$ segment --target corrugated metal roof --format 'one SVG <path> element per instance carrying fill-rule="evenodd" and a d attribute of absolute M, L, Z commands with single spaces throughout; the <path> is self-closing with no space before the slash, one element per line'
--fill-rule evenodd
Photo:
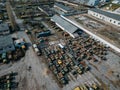
<path fill-rule="evenodd" d="M 0 37 L 0 54 L 10 51 L 14 51 L 15 49 L 12 38 L 10 37 L 12 36 L 2 36 L 4 37 Z"/>
<path fill-rule="evenodd" d="M 5 47 L 12 45 L 13 45 L 13 41 L 11 36 L 9 34 L 8 36 L 4 36 L 0 37 L 0 48 Z"/>
<path fill-rule="evenodd" d="M 0 31 L 2 31 L 9 30 L 9 27 L 7 23 L 3 23 L 1 24 L 0 25 Z"/>
<path fill-rule="evenodd" d="M 108 12 L 98 9 L 94 8 L 92 9 L 90 9 L 90 10 L 98 13 L 106 16 L 112 18 L 116 20 L 119 20 L 120 22 L 120 15 Z"/>
<path fill-rule="evenodd" d="M 77 27 L 67 21 L 61 17 L 57 15 L 54 15 L 51 19 L 56 23 L 60 25 L 64 30 L 72 34 L 73 33 L 78 29 Z"/>

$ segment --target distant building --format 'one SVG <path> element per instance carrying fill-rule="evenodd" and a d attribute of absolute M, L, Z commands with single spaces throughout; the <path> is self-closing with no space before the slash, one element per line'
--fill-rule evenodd
<path fill-rule="evenodd" d="M 89 6 L 95 6 L 99 5 L 100 1 L 99 3 L 100 0 L 88 0 L 90 1 L 86 4 Z"/>
<path fill-rule="evenodd" d="M 17 2 L 27 3 L 38 4 L 44 5 L 48 5 L 52 7 L 53 7 L 55 0 L 8 0 L 12 3 Z"/>
<path fill-rule="evenodd" d="M 92 7 L 102 4 L 100 3 L 104 3 L 109 1 L 111 0 L 71 0 L 71 2 L 78 3 L 85 5 L 92 6 Z"/>
<path fill-rule="evenodd" d="M 120 0 L 113 0 L 112 3 L 115 4 L 120 4 Z"/>
<path fill-rule="evenodd" d="M 60 3 L 55 3 L 54 7 L 58 8 L 59 9 L 65 13 L 71 12 L 73 10 L 67 6 L 64 5 Z"/>
<path fill-rule="evenodd" d="M 72 0 L 74 1 L 71 0 L 71 2 L 83 4 L 87 4 L 89 0 Z"/>
<path fill-rule="evenodd" d="M 88 10 L 88 14 L 100 19 L 115 25 L 118 26 L 120 26 L 120 15 L 119 15 L 112 13 L 108 12 L 98 9 L 94 9 L 96 8 Z"/>
<path fill-rule="evenodd" d="M 9 51 L 14 51 L 15 49 L 13 41 L 11 36 L 7 35 L 9 36 L 6 36 L 0 37 L 0 54 L 5 53 Z"/>
<path fill-rule="evenodd" d="M 0 35 L 6 35 L 10 33 L 9 27 L 7 23 L 1 23 L 0 26 Z"/>
<path fill-rule="evenodd" d="M 58 2 L 60 3 L 55 3 L 54 6 L 54 11 L 59 14 L 62 15 L 67 15 L 65 16 L 69 15 L 67 16 L 72 15 L 76 15 L 81 13 L 77 10 L 71 7 L 67 6 L 62 3 Z"/>
<path fill-rule="evenodd" d="M 111 0 L 100 0 L 100 2 L 109 2 Z"/>

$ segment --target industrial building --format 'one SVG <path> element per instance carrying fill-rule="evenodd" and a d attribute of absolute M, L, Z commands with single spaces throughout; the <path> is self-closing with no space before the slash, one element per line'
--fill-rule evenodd
<path fill-rule="evenodd" d="M 69 2 L 72 2 L 78 4 L 78 3 L 81 4 L 86 5 L 92 7 L 97 6 L 104 3 L 111 1 L 109 0 L 72 0 Z"/>
<path fill-rule="evenodd" d="M 89 0 L 87 4 L 87 5 L 91 6 L 95 6 L 99 4 L 99 0 Z"/>
<path fill-rule="evenodd" d="M 0 35 L 6 35 L 10 33 L 9 27 L 7 23 L 3 23 L 1 24 L 0 25 Z"/>
<path fill-rule="evenodd" d="M 46 14 L 48 16 L 52 17 L 54 15 L 54 11 L 48 6 L 39 6 L 38 9 L 42 12 Z"/>
<path fill-rule="evenodd" d="M 59 3 L 55 3 L 54 7 L 59 9 L 65 13 L 71 12 L 72 9 L 64 5 Z"/>
<path fill-rule="evenodd" d="M 109 2 L 109 0 L 89 0 L 86 5 L 91 6 L 96 6 L 102 3 Z"/>
<path fill-rule="evenodd" d="M 99 9 L 95 9 L 94 7 L 94 9 L 90 9 L 88 10 L 88 14 L 100 19 L 104 21 L 108 22 L 117 26 L 120 26 L 120 15 L 118 15 L 113 13 L 107 12 Z"/>
<path fill-rule="evenodd" d="M 55 3 L 54 7 L 54 11 L 59 14 L 62 15 L 66 15 L 67 16 L 81 14 L 79 13 L 82 13 L 77 10 L 69 6 L 64 5 L 64 3 L 58 2 L 59 3 Z"/>
<path fill-rule="evenodd" d="M 61 17 L 57 15 L 54 15 L 51 19 L 51 21 L 55 22 L 58 27 L 59 27 L 66 32 L 70 34 L 69 35 L 73 37 L 74 39 L 77 35 L 77 33 L 76 33 L 79 29 L 75 26 Z"/>
<path fill-rule="evenodd" d="M 11 36 L 7 35 L 9 36 L 6 36 L 0 37 L 0 54 L 5 53 L 10 51 L 14 51 L 15 49 L 13 41 Z"/>
<path fill-rule="evenodd" d="M 16 2 L 24 3 L 29 4 L 36 5 L 34 4 L 46 5 L 50 5 L 48 6 L 53 7 L 55 0 L 9 0 L 10 2 L 14 4 Z"/>

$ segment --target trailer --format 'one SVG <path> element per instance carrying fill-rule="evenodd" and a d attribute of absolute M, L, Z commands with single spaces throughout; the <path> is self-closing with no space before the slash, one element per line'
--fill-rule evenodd
<path fill-rule="evenodd" d="M 39 50 L 37 45 L 35 44 L 33 44 L 33 48 L 36 54 L 39 56 L 41 55 L 41 51 Z"/>
<path fill-rule="evenodd" d="M 50 30 L 46 30 L 46 31 L 38 33 L 37 38 L 44 37 L 51 35 L 51 31 Z"/>

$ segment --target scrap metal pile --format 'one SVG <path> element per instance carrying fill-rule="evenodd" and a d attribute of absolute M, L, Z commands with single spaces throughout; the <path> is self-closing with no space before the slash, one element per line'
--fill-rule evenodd
<path fill-rule="evenodd" d="M 16 49 L 16 51 L 5 53 L 0 54 L 0 63 L 8 63 L 12 61 L 13 62 L 18 60 L 24 56 L 25 54 L 25 52 L 21 49 Z"/>
<path fill-rule="evenodd" d="M 105 57 L 107 54 L 107 52 L 109 48 L 104 45 L 98 41 L 95 40 L 83 33 L 81 36 L 75 39 L 73 39 L 67 40 L 67 46 L 69 47 L 69 51 L 74 54 L 74 56 L 77 61 L 88 60 L 98 61 L 101 60 L 106 60 L 106 57 Z"/>
<path fill-rule="evenodd" d="M 68 48 L 67 47 L 63 48 L 62 48 L 58 45 L 53 45 L 55 46 L 50 46 L 44 50 L 45 52 L 45 54 L 47 58 L 47 62 L 49 67 L 53 72 L 59 82 L 63 84 L 68 84 L 68 83 L 70 80 L 70 75 L 76 75 L 74 74 L 78 75 L 76 74 L 82 74 L 87 71 L 89 67 L 87 66 L 85 62 L 77 62 L 75 61 L 73 56 L 68 52 L 67 53 L 68 49 L 67 51 Z"/>
<path fill-rule="evenodd" d="M 18 84 L 15 80 L 15 77 L 16 73 L 10 73 L 1 77 L 0 78 L 0 90 L 12 90 L 16 88 L 17 88 Z"/>
<path fill-rule="evenodd" d="M 10 51 L 6 52 L 0 54 L 0 63 L 6 63 L 13 62 L 19 60 L 23 57 L 25 56 L 25 51 L 26 53 L 27 47 L 26 42 L 22 41 L 22 38 L 21 40 L 19 39 L 15 39 L 14 42 L 15 50 L 14 51 Z"/>
<path fill-rule="evenodd" d="M 65 46 L 62 46 L 58 44 L 52 45 L 44 49 L 45 57 L 46 55 L 48 65 L 50 69 L 54 74 L 59 82 L 63 84 L 68 84 L 70 80 L 70 75 L 77 77 L 78 74 L 83 74 L 91 69 L 86 62 L 87 61 L 91 60 L 95 62 L 95 61 L 106 60 L 106 58 L 107 52 L 109 48 L 105 46 L 101 43 L 98 41 L 96 41 L 90 37 L 85 33 L 82 33 L 80 36 L 80 37 L 73 39 L 67 39 L 65 42 Z"/>

